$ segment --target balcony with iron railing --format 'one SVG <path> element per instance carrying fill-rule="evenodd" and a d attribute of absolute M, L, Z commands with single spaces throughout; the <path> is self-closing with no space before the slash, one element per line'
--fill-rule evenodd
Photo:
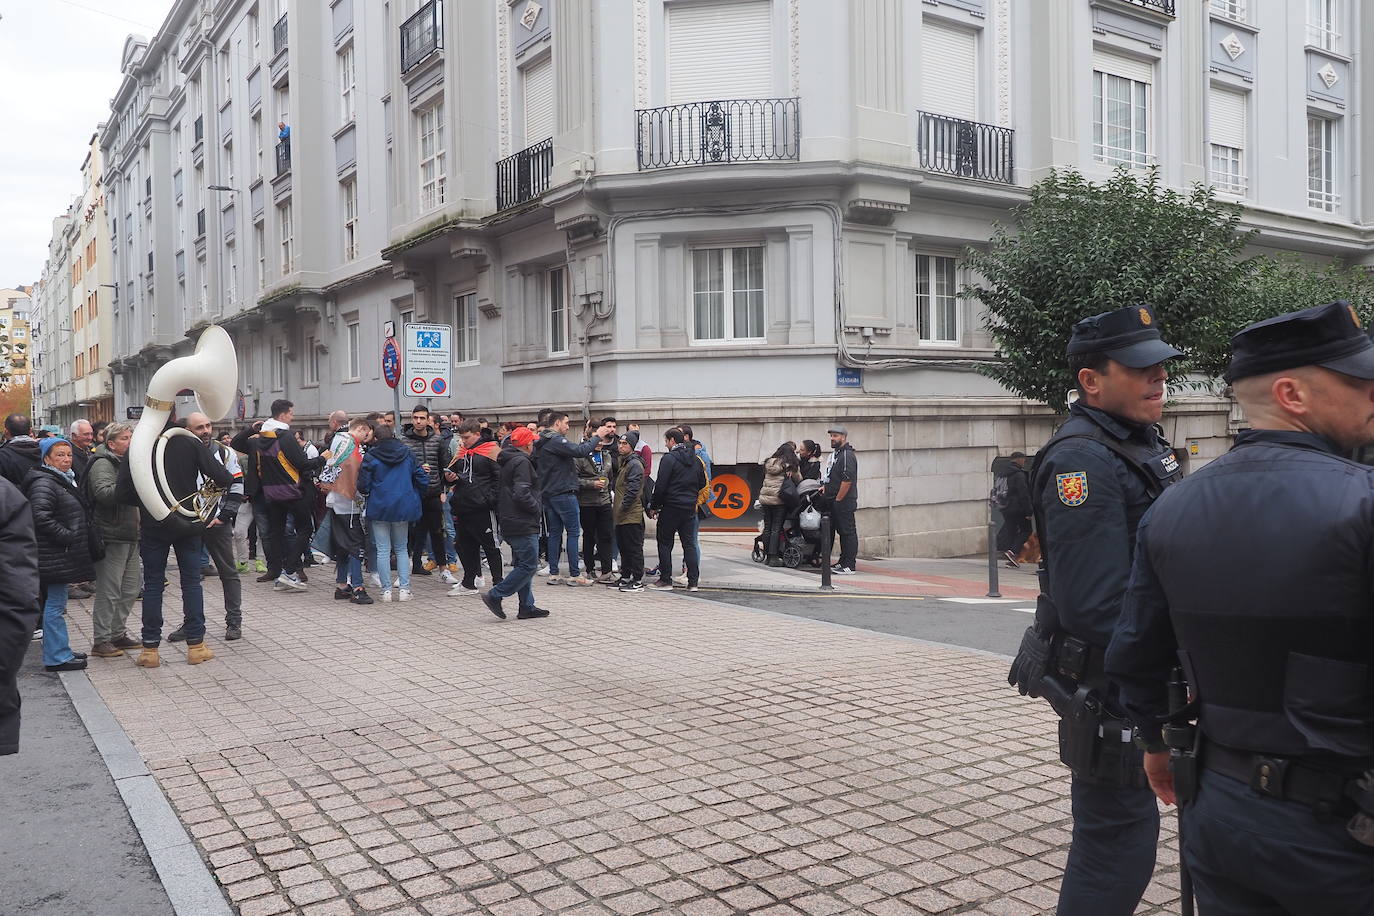
<path fill-rule="evenodd" d="M 926 112 L 918 111 L 918 151 L 921 167 L 927 170 L 961 177 L 1009 184 L 1013 182 L 1013 129 Z"/>
<path fill-rule="evenodd" d="M 409 71 L 443 48 L 442 21 L 442 0 L 430 0 L 400 26 L 400 48 L 401 70 L 403 74 Z"/>
<path fill-rule="evenodd" d="M 497 180 L 497 209 L 502 210 L 534 200 L 548 189 L 553 161 L 553 140 L 549 138 L 496 162 Z"/>
<path fill-rule="evenodd" d="M 287 48 L 289 35 L 288 18 L 288 14 L 284 13 L 273 26 L 273 56 L 277 55 Z"/>
<path fill-rule="evenodd" d="M 276 178 L 291 172 L 290 140 L 284 140 L 277 143 L 275 147 Z"/>
<path fill-rule="evenodd" d="M 799 99 L 795 98 L 702 101 L 636 111 L 638 166 L 641 170 L 681 166 L 799 160 Z"/>
<path fill-rule="evenodd" d="M 1157 13 L 1171 17 L 1175 17 L 1175 0 L 1123 0 L 1129 5 L 1140 7 Z"/>

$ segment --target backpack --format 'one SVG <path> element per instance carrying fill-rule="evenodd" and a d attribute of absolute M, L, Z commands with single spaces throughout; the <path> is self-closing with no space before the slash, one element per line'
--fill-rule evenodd
<path fill-rule="evenodd" d="M 642 479 L 642 488 L 640 496 L 642 508 L 647 509 L 652 501 L 655 483 L 652 478 L 645 474 Z"/>
<path fill-rule="evenodd" d="M 997 509 L 1002 510 L 1007 508 L 1010 500 L 1009 485 L 1009 476 L 1004 475 L 996 478 L 989 494 L 989 504 Z"/>
<path fill-rule="evenodd" d="M 279 502 L 294 502 L 302 497 L 299 473 L 281 453 L 281 446 L 279 438 L 275 437 L 262 437 L 267 440 L 267 446 L 261 446 L 258 455 L 258 464 L 259 480 L 263 482 L 262 466 L 264 461 L 277 463 L 292 479 L 293 483 L 260 483 L 261 491 L 269 500 Z"/>
<path fill-rule="evenodd" d="M 695 457 L 701 467 L 703 483 L 697 494 L 696 505 L 698 511 L 701 511 L 703 506 L 710 500 L 712 496 L 710 476 L 707 471 L 706 461 L 698 455 Z"/>

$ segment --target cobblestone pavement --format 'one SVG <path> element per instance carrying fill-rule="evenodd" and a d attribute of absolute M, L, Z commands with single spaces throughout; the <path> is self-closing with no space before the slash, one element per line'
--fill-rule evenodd
<path fill-rule="evenodd" d="M 497 621 L 474 598 L 448 599 L 438 580 L 419 580 L 414 601 L 362 607 L 334 600 L 320 570 L 307 594 L 272 593 L 269 586 L 245 582 L 246 639 L 224 644 L 219 623 L 211 624 L 212 663 L 187 666 L 182 646 L 164 646 L 162 668 L 143 671 L 128 660 L 91 659 L 90 676 L 169 797 L 242 916 L 354 914 L 723 913 L 1038 913 L 1052 910 L 1069 835 L 1066 779 L 1052 747 L 1054 726 L 1045 704 L 1021 699 L 1006 686 L 1004 660 L 961 650 L 662 594 L 623 595 L 600 588 L 536 587 L 537 600 L 554 614 L 544 621 Z M 1159 869 L 1141 913 L 1176 911 L 1178 878 L 1171 815 L 1165 819 Z M 89 637 L 89 602 L 71 602 L 74 646 Z M 207 580 L 209 618 L 220 618 L 217 581 Z"/>

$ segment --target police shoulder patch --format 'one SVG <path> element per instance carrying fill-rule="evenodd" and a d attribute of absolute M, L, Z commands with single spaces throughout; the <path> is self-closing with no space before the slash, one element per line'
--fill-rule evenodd
<path fill-rule="evenodd" d="M 1066 506 L 1075 507 L 1083 504 L 1088 499 L 1088 480 L 1086 471 L 1076 471 L 1056 475 L 1056 481 L 1058 498 Z"/>

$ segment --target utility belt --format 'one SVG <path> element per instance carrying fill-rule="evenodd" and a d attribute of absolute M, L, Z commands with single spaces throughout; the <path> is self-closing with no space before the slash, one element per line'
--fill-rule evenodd
<path fill-rule="evenodd" d="M 1201 765 L 1205 770 L 1235 779 L 1249 786 L 1252 791 L 1264 797 L 1290 802 L 1310 808 L 1320 816 L 1347 816 L 1356 813 L 1359 778 L 1317 767 L 1297 759 L 1236 750 L 1211 741 L 1204 741 L 1201 752 Z"/>

